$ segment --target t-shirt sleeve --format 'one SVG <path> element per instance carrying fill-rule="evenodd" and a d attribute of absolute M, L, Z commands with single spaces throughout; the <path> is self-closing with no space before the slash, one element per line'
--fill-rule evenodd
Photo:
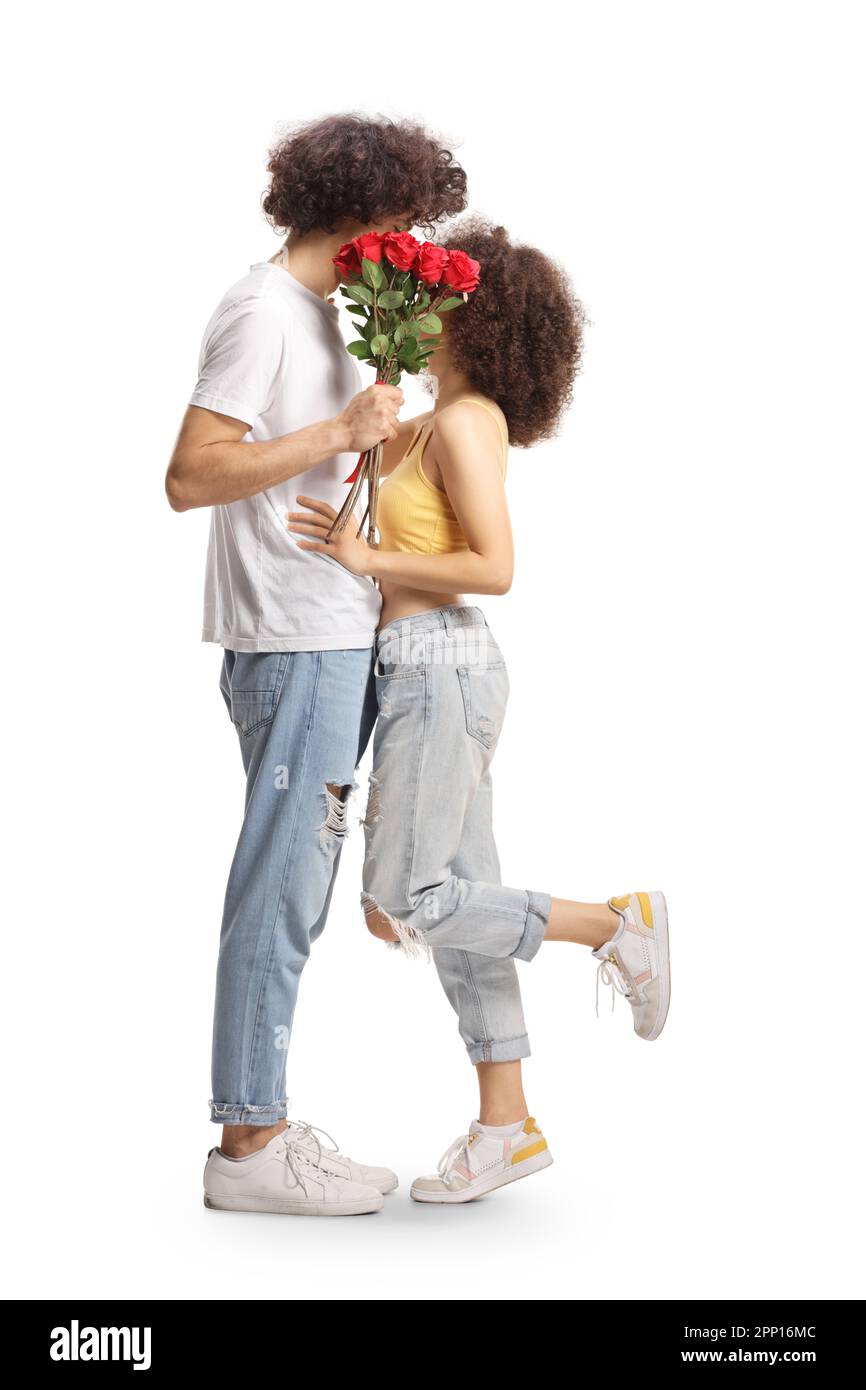
<path fill-rule="evenodd" d="M 273 398 L 286 353 L 285 327 L 270 306 L 259 300 L 248 300 L 232 306 L 224 312 L 206 335 L 202 344 L 199 362 L 199 377 L 188 403 L 236 418 L 250 426 L 265 412 Z"/>

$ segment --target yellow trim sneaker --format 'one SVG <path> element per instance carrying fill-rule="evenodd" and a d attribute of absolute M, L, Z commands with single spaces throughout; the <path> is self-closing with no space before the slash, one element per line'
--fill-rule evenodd
<path fill-rule="evenodd" d="M 549 1166 L 554 1162 L 545 1138 L 531 1117 L 507 1126 L 483 1126 L 478 1121 L 473 1122 L 468 1133 L 457 1138 L 440 1160 L 437 1175 L 415 1179 L 409 1193 L 415 1201 L 431 1203 L 461 1203 L 470 1201 Z"/>
<path fill-rule="evenodd" d="M 612 1009 L 617 992 L 624 995 L 632 1007 L 635 1032 L 645 1040 L 656 1040 L 664 1027 L 670 1002 L 670 970 L 668 916 L 664 895 L 660 892 L 639 892 L 609 899 L 609 905 L 622 919 L 614 936 L 591 953 L 599 962 L 596 983 L 596 1011 L 598 1015 L 598 991 L 600 982 L 612 987 Z"/>

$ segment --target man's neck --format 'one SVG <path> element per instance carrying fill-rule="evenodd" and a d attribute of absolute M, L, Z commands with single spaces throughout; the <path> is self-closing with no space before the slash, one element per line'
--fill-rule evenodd
<path fill-rule="evenodd" d="M 269 261 L 283 269 L 317 296 L 326 299 L 335 292 L 338 281 L 332 258 L 343 244 L 340 235 L 321 233 L 312 233 L 302 237 L 289 236 L 280 251 Z"/>

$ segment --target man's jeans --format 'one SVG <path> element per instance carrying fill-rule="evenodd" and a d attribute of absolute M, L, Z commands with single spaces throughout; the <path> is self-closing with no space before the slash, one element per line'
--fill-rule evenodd
<path fill-rule="evenodd" d="M 378 634 L 375 673 L 379 710 L 365 831 L 367 840 L 362 901 L 369 921 L 393 927 L 404 951 L 430 950 L 442 984 L 458 1016 L 460 1032 L 473 1063 L 512 1061 L 530 1054 L 514 959 L 531 960 L 541 945 L 551 907 L 550 895 L 502 885 L 492 829 L 490 765 L 507 704 L 508 678 L 503 657 L 479 608 L 462 606 L 437 608 L 387 625 Z"/>
<path fill-rule="evenodd" d="M 286 1115 L 286 1056 L 301 973 L 313 942 L 324 928 L 346 826 L 346 802 L 377 714 L 371 649 L 280 653 L 225 652 L 220 686 L 239 736 L 247 782 L 245 815 L 227 886 L 218 963 L 213 1043 L 211 1119 L 217 1123 L 270 1125 Z"/>

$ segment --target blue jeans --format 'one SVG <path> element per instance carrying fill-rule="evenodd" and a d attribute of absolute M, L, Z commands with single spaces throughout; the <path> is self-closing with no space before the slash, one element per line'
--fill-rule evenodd
<path fill-rule="evenodd" d="M 262 653 L 225 652 L 220 686 L 239 737 L 246 778 L 245 814 L 228 881 L 219 950 L 213 1039 L 211 1117 L 216 1123 L 270 1125 L 286 1115 L 286 1057 L 301 974 L 312 944 L 324 928 L 346 828 L 346 801 L 376 716 L 371 649 Z"/>
<path fill-rule="evenodd" d="M 431 953 L 443 988 L 458 1016 L 460 1032 L 472 1063 L 514 1061 L 530 1053 L 514 959 L 531 960 L 542 943 L 551 906 L 549 894 L 502 885 L 491 823 L 492 796 L 490 767 L 508 699 L 508 677 L 504 659 L 479 608 L 455 605 L 431 610 L 386 625 L 377 635 L 375 677 L 379 709 L 365 826 L 366 846 L 362 903 L 369 920 L 392 927 L 402 951 Z"/>

